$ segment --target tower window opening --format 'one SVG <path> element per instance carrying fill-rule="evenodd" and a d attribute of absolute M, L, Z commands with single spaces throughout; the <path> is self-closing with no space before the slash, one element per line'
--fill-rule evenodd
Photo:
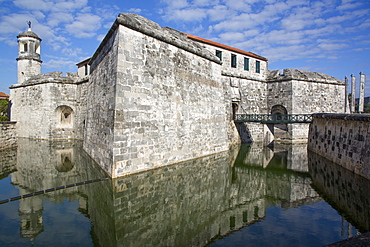
<path fill-rule="evenodd" d="M 222 51 L 218 50 L 216 50 L 216 55 L 220 60 L 221 62 L 222 60 Z"/>
<path fill-rule="evenodd" d="M 260 61 L 256 61 L 256 73 L 260 73 Z"/>
<path fill-rule="evenodd" d="M 231 67 L 236 68 L 237 66 L 237 56 L 235 54 L 231 54 Z"/>
<path fill-rule="evenodd" d="M 248 72 L 249 68 L 249 58 L 246 58 L 245 56 L 244 61 L 244 70 L 247 70 Z"/>
<path fill-rule="evenodd" d="M 38 44 L 36 44 L 35 48 L 35 52 L 38 54 L 40 54 L 40 45 Z"/>
<path fill-rule="evenodd" d="M 28 51 L 28 47 L 27 43 L 24 43 L 23 46 L 23 51 L 26 52 Z"/>

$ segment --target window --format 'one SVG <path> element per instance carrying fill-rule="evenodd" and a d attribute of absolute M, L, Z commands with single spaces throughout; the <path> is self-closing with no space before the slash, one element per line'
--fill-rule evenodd
<path fill-rule="evenodd" d="M 24 46 L 23 49 L 25 53 L 26 51 L 27 53 L 28 49 L 27 43 L 24 43 L 23 46 Z"/>
<path fill-rule="evenodd" d="M 247 70 L 248 72 L 249 68 L 249 58 L 246 58 L 245 56 L 244 61 L 244 70 Z"/>
<path fill-rule="evenodd" d="M 231 54 L 231 67 L 236 68 L 237 66 L 237 58 L 235 54 Z"/>
<path fill-rule="evenodd" d="M 220 60 L 221 62 L 222 60 L 222 51 L 218 50 L 216 50 L 216 55 Z"/>
<path fill-rule="evenodd" d="M 260 61 L 256 61 L 256 73 L 260 73 Z"/>

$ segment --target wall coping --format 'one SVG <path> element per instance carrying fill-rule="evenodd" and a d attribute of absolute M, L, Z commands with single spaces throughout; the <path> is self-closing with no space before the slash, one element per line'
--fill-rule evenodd
<path fill-rule="evenodd" d="M 15 124 L 18 122 L 14 121 L 0 121 L 0 124 Z"/>
<path fill-rule="evenodd" d="M 94 60 L 98 57 L 99 54 L 110 38 L 115 32 L 119 25 L 121 25 L 138 32 L 174 46 L 218 64 L 222 64 L 218 57 L 202 47 L 198 42 L 193 41 L 187 37 L 187 34 L 168 27 L 162 27 L 158 24 L 139 15 L 132 13 L 120 13 L 110 29 L 94 54 L 88 64 L 92 65 Z"/>
<path fill-rule="evenodd" d="M 312 114 L 313 118 L 332 119 L 344 120 L 361 121 L 370 122 L 370 114 L 347 114 L 329 113 L 314 113 L 316 114 Z"/>

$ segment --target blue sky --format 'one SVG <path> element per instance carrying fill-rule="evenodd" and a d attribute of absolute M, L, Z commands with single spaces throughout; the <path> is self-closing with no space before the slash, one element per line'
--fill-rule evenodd
<path fill-rule="evenodd" d="M 147 0 L 6 0 L 0 0 L 0 90 L 9 94 L 9 86 L 17 83 L 17 43 L 16 36 L 27 29 L 26 21 L 32 21 L 32 30 L 42 38 L 41 57 L 43 61 L 43 73 L 55 71 L 70 72 L 77 72 L 75 64 L 91 56 L 119 13 L 134 12 L 165 26 L 261 55 L 269 59 L 269 70 L 291 68 L 325 73 L 343 80 L 345 76 L 356 75 L 359 82 L 359 71 L 367 74 L 365 95 L 370 96 L 370 0 L 161 0 L 157 1 Z"/>

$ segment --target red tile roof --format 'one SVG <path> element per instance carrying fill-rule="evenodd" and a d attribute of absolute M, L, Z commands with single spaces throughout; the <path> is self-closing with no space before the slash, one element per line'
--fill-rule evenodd
<path fill-rule="evenodd" d="M 10 96 L 2 92 L 0 92 L 0 99 L 9 99 Z"/>
<path fill-rule="evenodd" d="M 193 35 L 187 34 L 187 37 L 193 40 L 207 44 L 214 46 L 231 51 L 248 56 L 264 61 L 268 61 L 267 59 L 263 57 L 250 52 L 248 52 L 235 48 L 225 45 L 212 41 L 198 37 Z"/>

